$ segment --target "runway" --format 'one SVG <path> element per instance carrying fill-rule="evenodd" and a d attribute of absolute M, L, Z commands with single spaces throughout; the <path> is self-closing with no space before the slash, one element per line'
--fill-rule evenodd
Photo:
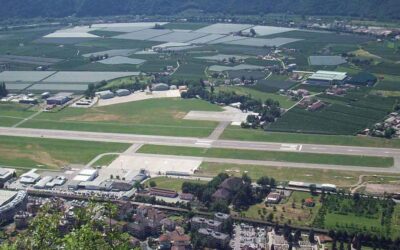
<path fill-rule="evenodd" d="M 0 135 L 43 138 L 47 138 L 76 140 L 111 142 L 128 143 L 165 145 L 174 146 L 211 148 L 210 147 L 220 148 L 241 149 L 255 150 L 272 151 L 301 152 L 306 153 L 340 154 L 347 155 L 382 156 L 398 158 L 400 155 L 400 149 L 388 148 L 380 148 L 330 145 L 304 144 L 277 143 L 245 141 L 223 140 L 215 140 L 206 138 L 184 137 L 157 136 L 151 135 L 139 135 L 133 134 L 111 133 L 88 132 L 78 131 L 56 130 L 41 129 L 21 128 L 0 127 Z"/>

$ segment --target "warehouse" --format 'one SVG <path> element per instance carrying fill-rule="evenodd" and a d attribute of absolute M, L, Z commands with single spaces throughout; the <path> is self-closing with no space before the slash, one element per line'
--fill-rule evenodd
<path fill-rule="evenodd" d="M 73 180 L 76 181 L 78 181 L 85 182 L 94 180 L 98 175 L 98 170 L 94 169 L 84 169 L 80 171 L 78 175 L 75 176 Z"/>
<path fill-rule="evenodd" d="M 104 91 L 96 92 L 96 95 L 99 96 L 100 99 L 110 99 L 114 97 L 114 93 L 112 91 L 108 90 Z"/>
<path fill-rule="evenodd" d="M 120 89 L 116 90 L 116 95 L 119 96 L 127 96 L 131 94 L 131 92 L 127 89 Z"/>
<path fill-rule="evenodd" d="M 61 92 L 59 93 L 58 93 L 52 97 L 50 97 L 46 99 L 47 105 L 63 105 L 70 101 L 72 98 L 73 93 L 67 92 Z"/>
<path fill-rule="evenodd" d="M 306 83 L 312 85 L 329 86 L 335 84 L 342 84 L 346 81 L 347 77 L 348 77 L 346 72 L 326 71 L 317 71 L 317 72 L 313 74 L 307 79 Z"/>
<path fill-rule="evenodd" d="M 163 83 L 159 83 L 157 84 L 153 84 L 152 86 L 152 90 L 155 91 L 165 91 L 169 90 L 169 86 L 167 84 Z"/>
<path fill-rule="evenodd" d="M 38 169 L 33 169 L 21 175 L 19 182 L 25 184 L 33 184 L 40 180 L 40 178 L 41 178 L 39 174 L 35 173 L 37 170 Z"/>
<path fill-rule="evenodd" d="M 42 189 L 46 188 L 46 184 L 54 179 L 52 178 L 54 177 L 48 176 L 46 176 L 44 177 L 34 185 L 34 188 L 38 189 Z"/>
<path fill-rule="evenodd" d="M 6 182 L 14 176 L 16 172 L 15 169 L 4 168 L 0 168 L 0 184 L 4 184 Z"/>

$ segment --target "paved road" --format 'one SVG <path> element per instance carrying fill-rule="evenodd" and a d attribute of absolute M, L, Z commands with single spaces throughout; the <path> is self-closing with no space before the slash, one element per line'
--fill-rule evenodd
<path fill-rule="evenodd" d="M 227 140 L 214 140 L 205 138 L 161 136 L 147 135 L 124 134 L 118 133 L 104 133 L 60 130 L 33 129 L 29 128 L 18 128 L 0 127 L 0 135 L 51 138 L 76 140 L 99 141 L 112 142 L 148 144 L 194 147 L 201 147 L 206 148 L 211 147 L 220 148 L 243 149 L 271 151 L 301 152 L 314 153 L 335 154 L 356 155 L 393 157 L 400 160 L 400 149 L 345 146 L 306 144 L 297 144 L 277 143 Z M 400 168 L 397 160 L 396 167 Z"/>

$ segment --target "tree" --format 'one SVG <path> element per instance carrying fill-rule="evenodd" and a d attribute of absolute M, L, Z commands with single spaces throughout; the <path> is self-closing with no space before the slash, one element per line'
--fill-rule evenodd
<path fill-rule="evenodd" d="M 150 187 L 156 187 L 157 185 L 155 181 L 153 180 L 152 179 L 149 183 Z"/>
<path fill-rule="evenodd" d="M 95 84 L 91 83 L 88 86 L 87 90 L 85 92 L 85 94 L 84 92 L 86 98 L 93 98 L 95 97 L 95 93 L 96 89 Z"/>
<path fill-rule="evenodd" d="M 256 32 L 252 27 L 250 30 L 251 37 L 252 35 L 253 37 L 256 36 L 257 33 Z"/>
<path fill-rule="evenodd" d="M 2 97 L 6 97 L 8 95 L 8 91 L 6 87 L 6 85 L 3 81 L 3 83 L 0 83 L 0 98 Z"/>

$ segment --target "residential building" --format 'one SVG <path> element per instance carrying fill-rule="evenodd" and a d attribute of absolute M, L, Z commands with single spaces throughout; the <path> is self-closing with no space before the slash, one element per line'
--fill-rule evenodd
<path fill-rule="evenodd" d="M 201 217 L 196 216 L 191 219 L 191 225 L 192 229 L 197 230 L 201 228 L 206 228 L 211 229 L 216 231 L 220 231 L 222 228 L 223 224 L 222 222 L 210 219 L 208 219 Z"/>
<path fill-rule="evenodd" d="M 224 249 L 228 246 L 230 240 L 230 236 L 226 234 L 214 231 L 215 230 L 210 229 L 200 228 L 198 231 L 199 235 L 202 237 L 206 238 L 207 242 L 207 246 L 211 248 Z"/>

